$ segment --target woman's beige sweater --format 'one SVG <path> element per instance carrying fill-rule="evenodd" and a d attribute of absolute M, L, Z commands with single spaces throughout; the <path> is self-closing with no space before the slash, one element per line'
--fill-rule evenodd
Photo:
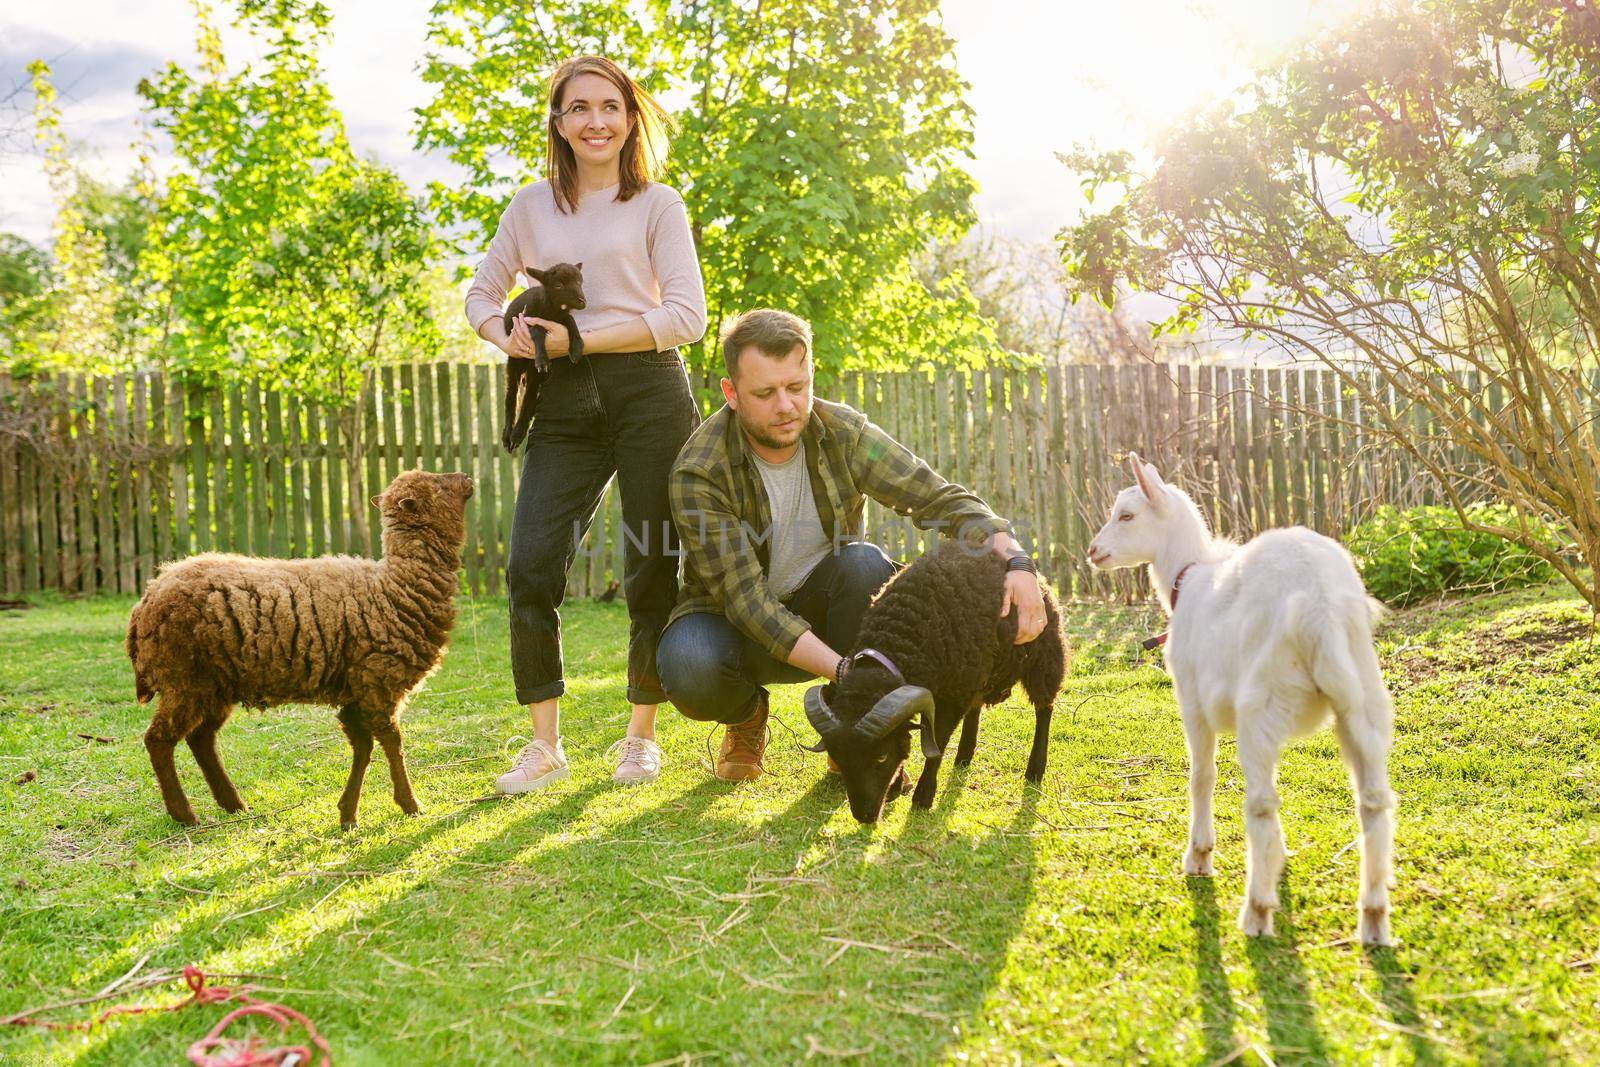
<path fill-rule="evenodd" d="M 466 295 L 466 315 L 476 333 L 487 319 L 502 315 L 505 296 L 524 267 L 548 268 L 560 262 L 581 263 L 587 308 L 572 313 L 582 334 L 643 316 L 658 350 L 697 342 L 705 332 L 706 314 L 703 283 L 682 197 L 670 186 L 652 182 L 627 202 L 615 200 L 617 185 L 583 195 L 575 209 L 564 214 L 556 209 L 551 182 L 542 180 L 520 188 L 502 215 L 495 235 Z"/>

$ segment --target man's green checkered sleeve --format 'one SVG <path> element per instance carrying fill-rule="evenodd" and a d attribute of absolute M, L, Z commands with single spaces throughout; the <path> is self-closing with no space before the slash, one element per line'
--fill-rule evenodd
<path fill-rule="evenodd" d="M 979 496 L 957 483 L 947 480 L 876 424 L 868 421 L 862 428 L 851 457 L 858 487 L 867 495 L 909 517 L 919 528 L 938 529 L 947 536 L 956 536 L 975 544 L 984 542 L 996 532 L 1012 530 L 1010 522 L 996 515 Z"/>
<path fill-rule="evenodd" d="M 811 627 L 788 609 L 773 595 L 750 538 L 762 532 L 746 530 L 725 493 L 703 469 L 681 464 L 670 473 L 669 492 L 673 516 L 688 569 L 700 577 L 728 620 L 779 660 L 785 661 L 802 635 Z"/>

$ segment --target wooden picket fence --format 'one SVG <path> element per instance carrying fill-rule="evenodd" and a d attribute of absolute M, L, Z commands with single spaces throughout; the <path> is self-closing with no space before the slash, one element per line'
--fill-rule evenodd
<path fill-rule="evenodd" d="M 500 375 L 489 365 L 435 363 L 384 367 L 367 377 L 356 405 L 329 409 L 253 383 L 190 391 L 152 371 L 90 379 L 62 374 L 16 382 L 0 375 L 0 587 L 8 597 L 53 588 L 72 594 L 139 593 L 162 561 L 209 550 L 283 556 L 379 553 L 379 531 L 368 499 L 404 468 L 467 471 L 479 486 L 468 507 L 464 586 L 473 593 L 501 593 L 518 466 L 498 445 Z M 1130 481 L 1122 454 L 1136 449 L 1193 492 L 1221 532 L 1242 537 L 1274 525 L 1302 523 L 1336 536 L 1379 504 L 1431 502 L 1434 489 L 1402 452 L 1375 446 L 1356 398 L 1329 371 L 1307 368 L 1244 369 L 1146 364 L 848 375 L 825 392 L 866 412 L 938 471 L 973 489 L 1019 525 L 1064 594 L 1092 597 L 1139 595 L 1139 576 L 1095 574 L 1083 555 L 1115 492 Z M 612 486 L 569 576 L 569 595 L 602 595 L 622 575 L 620 503 Z M 893 554 L 909 558 L 931 541 L 875 504 L 868 511 L 869 534 Z M 694 375 L 704 411 L 722 403 L 715 376 Z"/>

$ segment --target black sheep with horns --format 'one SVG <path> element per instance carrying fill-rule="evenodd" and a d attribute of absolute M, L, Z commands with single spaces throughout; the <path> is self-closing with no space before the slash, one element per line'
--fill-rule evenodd
<path fill-rule="evenodd" d="M 1036 712 L 1035 728 L 1025 779 L 1037 784 L 1045 772 L 1051 714 L 1068 667 L 1068 650 L 1057 603 L 1045 582 L 1039 582 L 1048 617 L 1043 631 L 1032 642 L 1016 645 L 1017 611 L 1001 616 L 1007 563 L 994 553 L 949 540 L 893 577 L 876 596 L 862 620 L 857 648 L 841 685 L 818 685 L 807 692 L 804 703 L 808 718 L 841 771 L 853 816 L 861 823 L 875 823 L 886 804 L 910 787 L 905 767 L 913 726 L 918 730 L 925 763 L 912 800 L 913 807 L 930 808 L 945 747 L 959 722 L 963 727 L 954 763 L 962 767 L 972 760 L 981 708 L 1004 701 L 1020 680 Z"/>

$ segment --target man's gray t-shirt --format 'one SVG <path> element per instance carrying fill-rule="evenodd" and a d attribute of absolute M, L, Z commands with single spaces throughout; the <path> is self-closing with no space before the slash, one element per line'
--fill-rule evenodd
<path fill-rule="evenodd" d="M 805 443 L 802 439 L 793 456 L 782 464 L 771 464 L 752 452 L 748 453 L 759 470 L 768 495 L 772 520 L 772 538 L 769 550 L 768 583 L 773 594 L 781 600 L 787 597 L 801 585 L 820 561 L 830 553 L 831 545 L 823 529 L 816 506 L 806 464 Z"/>

